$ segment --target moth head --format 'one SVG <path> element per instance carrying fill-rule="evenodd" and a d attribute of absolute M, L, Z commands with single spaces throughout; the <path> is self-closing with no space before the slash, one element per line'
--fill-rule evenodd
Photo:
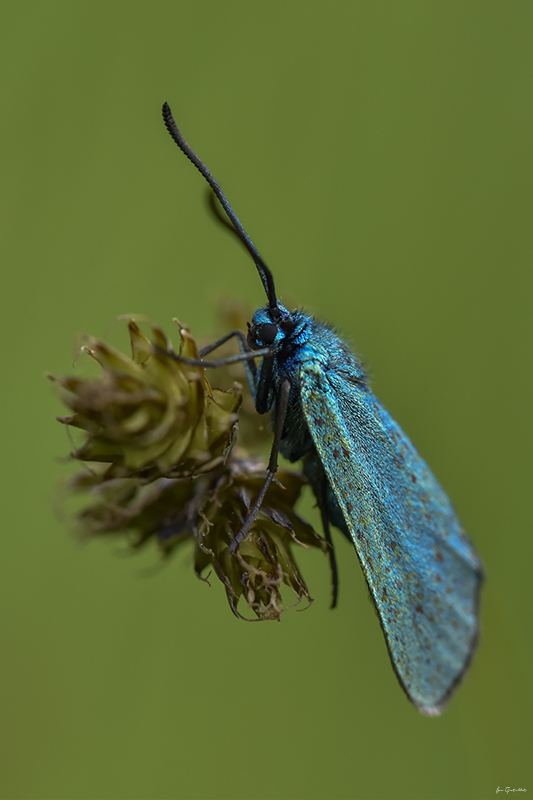
<path fill-rule="evenodd" d="M 249 345 L 252 350 L 268 347 L 276 348 L 293 331 L 295 323 L 292 314 L 279 302 L 274 310 L 268 305 L 259 309 L 254 313 L 251 325 L 249 325 L 247 340 Z"/>

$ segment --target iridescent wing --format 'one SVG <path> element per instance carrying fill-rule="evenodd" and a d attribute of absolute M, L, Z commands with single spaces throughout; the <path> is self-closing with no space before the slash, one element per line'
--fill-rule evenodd
<path fill-rule="evenodd" d="M 440 713 L 464 675 L 475 649 L 478 633 L 478 597 L 483 575 L 482 566 L 473 546 L 463 530 L 449 499 L 410 441 L 369 389 L 363 387 L 341 371 L 327 370 L 319 362 L 305 362 L 300 371 L 301 400 L 304 414 L 321 461 L 351 536 L 379 616 L 394 669 L 408 696 L 421 712 L 431 715 Z"/>

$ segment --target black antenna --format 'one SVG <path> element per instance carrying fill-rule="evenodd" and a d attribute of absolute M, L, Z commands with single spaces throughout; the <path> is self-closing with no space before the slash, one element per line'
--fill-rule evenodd
<path fill-rule="evenodd" d="M 166 128 L 177 145 L 204 177 L 216 195 L 239 237 L 243 242 L 253 259 L 259 274 L 269 301 L 270 311 L 273 319 L 279 319 L 280 314 L 277 302 L 272 274 L 260 255 L 240 221 L 233 210 L 214 177 L 206 166 L 186 142 L 175 122 L 169 105 L 165 102 L 162 108 L 162 114 Z"/>

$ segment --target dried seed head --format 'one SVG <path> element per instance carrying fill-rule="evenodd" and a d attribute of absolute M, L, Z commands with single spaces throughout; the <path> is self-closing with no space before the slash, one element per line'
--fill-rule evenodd
<path fill-rule="evenodd" d="M 194 547 L 194 570 L 202 579 L 212 569 L 224 585 L 232 612 L 241 618 L 241 600 L 255 613 L 257 619 L 279 619 L 285 607 L 282 595 L 283 584 L 295 594 L 296 602 L 312 600 L 292 554 L 296 547 L 327 549 L 326 542 L 293 510 L 307 478 L 298 473 L 280 469 L 268 491 L 262 507 L 236 554 L 230 552 L 229 545 L 238 533 L 263 484 L 266 474 L 259 461 L 248 456 L 241 441 L 238 456 L 231 452 L 241 399 L 238 385 L 225 392 L 211 387 L 203 368 L 177 361 L 166 337 L 155 324 L 148 339 L 132 319 L 128 321 L 132 353 L 131 358 L 98 340 L 88 337 L 84 349 L 101 365 L 101 375 L 95 379 L 69 377 L 57 379 L 72 414 L 59 420 L 86 432 L 85 441 L 72 457 L 96 465 L 74 476 L 69 483 L 74 493 L 89 493 L 90 501 L 75 517 L 83 537 L 124 536 L 135 549 L 152 539 L 167 557 L 188 542 Z M 198 359 L 197 345 L 186 327 L 180 326 L 180 357 Z M 253 440 L 253 425 L 249 425 L 246 445 Z M 258 417 L 253 407 L 246 415 Z"/>
<path fill-rule="evenodd" d="M 190 366 L 176 361 L 169 342 L 160 329 L 152 324 L 152 340 L 145 337 L 135 322 L 131 319 L 128 324 L 132 351 L 131 358 L 98 340 L 87 336 L 84 349 L 102 366 L 101 376 L 95 379 L 67 377 L 56 381 L 65 390 L 63 400 L 74 413 L 67 417 L 59 418 L 62 423 L 87 431 L 85 443 L 72 454 L 77 460 L 110 463 L 106 475 L 107 479 L 137 475 L 152 479 L 159 476 L 187 476 L 210 470 L 223 463 L 231 447 L 237 424 L 237 411 L 241 401 L 241 394 L 237 386 L 225 392 L 211 387 L 203 368 Z M 197 347 L 187 328 L 181 326 L 179 355 L 188 358 L 198 358 Z"/>

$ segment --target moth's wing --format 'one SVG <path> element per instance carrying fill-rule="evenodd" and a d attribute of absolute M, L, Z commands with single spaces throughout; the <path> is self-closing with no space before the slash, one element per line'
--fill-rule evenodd
<path fill-rule="evenodd" d="M 302 408 L 315 446 L 352 538 L 382 625 L 393 666 L 406 693 L 421 712 L 432 715 L 440 713 L 464 675 L 474 651 L 478 635 L 478 597 L 483 575 L 482 566 L 473 546 L 463 530 L 449 499 L 408 438 L 372 393 L 340 371 L 327 370 L 318 362 L 306 362 L 300 370 Z"/>

